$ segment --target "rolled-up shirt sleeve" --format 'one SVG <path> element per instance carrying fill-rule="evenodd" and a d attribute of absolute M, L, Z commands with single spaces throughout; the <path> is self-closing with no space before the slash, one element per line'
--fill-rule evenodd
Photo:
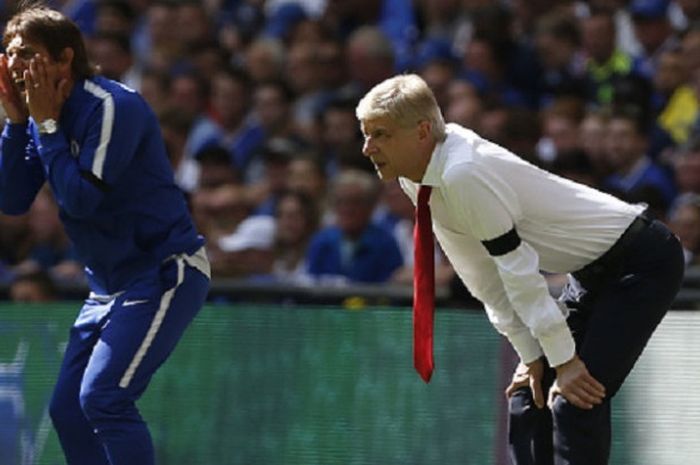
<path fill-rule="evenodd" d="M 543 352 L 552 366 L 556 366 L 572 358 L 575 352 L 575 345 L 564 315 L 550 294 L 546 283 L 539 269 L 539 258 L 535 250 L 517 235 L 516 221 L 520 213 L 517 195 L 495 174 L 476 166 L 466 163 L 450 170 L 447 182 L 452 200 L 453 211 L 460 223 L 471 232 L 489 254 L 495 270 L 494 280 L 498 281 L 502 289 L 503 298 L 498 298 L 498 288 L 482 281 L 469 289 L 485 303 L 490 320 L 497 330 L 506 336 L 525 363 L 533 361 Z"/>

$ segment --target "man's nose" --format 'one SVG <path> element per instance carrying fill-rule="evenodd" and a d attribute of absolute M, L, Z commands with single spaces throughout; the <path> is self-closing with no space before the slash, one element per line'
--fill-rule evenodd
<path fill-rule="evenodd" d="M 369 157 L 374 150 L 374 145 L 369 141 L 371 140 L 367 139 L 364 142 L 362 150 L 364 156 Z"/>

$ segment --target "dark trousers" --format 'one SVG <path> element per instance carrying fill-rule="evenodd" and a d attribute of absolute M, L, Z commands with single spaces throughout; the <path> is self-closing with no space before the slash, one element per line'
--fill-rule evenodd
<path fill-rule="evenodd" d="M 568 285 L 562 297 L 571 309 L 568 321 L 576 342 L 577 352 L 592 375 L 605 386 L 607 396 L 604 402 L 589 411 L 575 407 L 562 396 L 557 396 L 552 409 L 536 409 L 529 388 L 519 389 L 509 400 L 509 452 L 514 465 L 604 465 L 608 463 L 611 439 L 610 401 L 619 389 L 646 345 L 653 332 L 667 311 L 680 287 L 684 268 L 682 249 L 676 237 L 661 223 L 653 221 L 635 235 L 615 264 L 589 283 L 581 283 L 584 289 L 582 293 Z M 555 376 L 551 368 L 542 383 L 545 397 Z"/>

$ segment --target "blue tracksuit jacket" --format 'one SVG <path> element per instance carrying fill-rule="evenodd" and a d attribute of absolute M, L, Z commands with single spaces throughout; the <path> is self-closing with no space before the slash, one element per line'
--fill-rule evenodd
<path fill-rule="evenodd" d="M 61 113 L 58 132 L 50 135 L 40 135 L 32 118 L 24 125 L 5 124 L 0 147 L 0 210 L 8 214 L 20 214 L 27 211 L 40 187 L 48 181 L 60 207 L 60 216 L 81 260 L 85 265 L 92 290 L 98 294 L 108 295 L 127 288 L 131 282 L 157 271 L 159 264 L 173 254 L 195 252 L 204 242 L 197 234 L 189 215 L 183 195 L 176 185 L 161 137 L 157 119 L 141 96 L 121 84 L 102 77 L 76 81 Z"/>

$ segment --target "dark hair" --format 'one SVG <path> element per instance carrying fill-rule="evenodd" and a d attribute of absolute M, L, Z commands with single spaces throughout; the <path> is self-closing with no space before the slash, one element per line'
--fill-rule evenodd
<path fill-rule="evenodd" d="M 85 44 L 79 28 L 74 22 L 59 12 L 43 6 L 31 6 L 20 11 L 9 20 L 5 28 L 2 45 L 6 48 L 14 37 L 20 35 L 32 41 L 38 42 L 45 46 L 53 60 L 58 61 L 64 49 L 71 48 L 74 53 L 72 65 L 73 78 L 78 79 L 88 78 L 95 74 L 95 69 L 89 64 Z"/>

